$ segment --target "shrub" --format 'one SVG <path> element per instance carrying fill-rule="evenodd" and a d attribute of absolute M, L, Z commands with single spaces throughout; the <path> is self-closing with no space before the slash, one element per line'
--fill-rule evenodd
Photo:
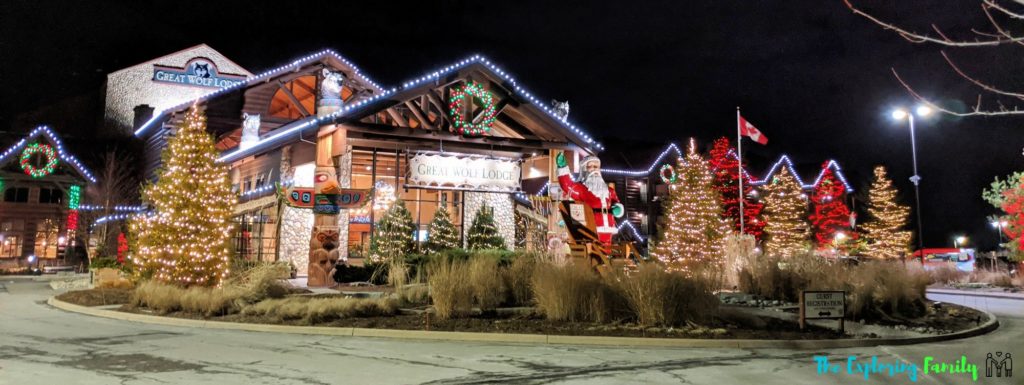
<path fill-rule="evenodd" d="M 335 266 L 335 270 L 332 277 L 334 281 L 339 283 L 362 282 L 370 282 L 373 277 L 375 272 L 385 264 L 376 264 L 368 263 L 362 266 L 354 266 L 340 263 Z M 386 274 L 381 278 L 386 280 Z"/>
<path fill-rule="evenodd" d="M 244 307 L 241 311 L 242 315 L 253 316 L 264 316 L 272 318 L 278 321 L 302 319 L 305 324 L 312 324 L 332 321 L 337 319 L 393 315 L 397 313 L 398 307 L 396 301 L 392 299 L 363 299 L 336 297 L 324 298 L 302 297 L 291 297 L 282 299 L 270 299 Z"/>
<path fill-rule="evenodd" d="M 932 283 L 947 284 L 958 282 L 964 274 L 954 266 L 948 265 L 941 266 L 931 269 L 928 273 L 930 276 Z M 917 261 L 915 264 L 919 264 Z"/>
<path fill-rule="evenodd" d="M 407 305 L 416 305 L 425 304 L 430 301 L 430 295 L 429 286 L 422 284 L 417 284 L 413 285 L 407 285 L 397 290 L 397 295 L 400 302 Z"/>
<path fill-rule="evenodd" d="M 476 255 L 468 262 L 468 282 L 472 289 L 474 299 L 481 310 L 486 311 L 492 310 L 505 301 L 507 297 L 506 287 L 499 266 L 499 260 L 486 255 Z"/>
<path fill-rule="evenodd" d="M 1012 279 L 1007 272 L 978 271 L 974 271 L 964 278 L 965 283 L 974 283 L 972 282 L 985 283 L 999 287 L 1013 287 Z"/>
<path fill-rule="evenodd" d="M 439 319 L 448 319 L 468 313 L 471 308 L 473 291 L 466 279 L 469 270 L 466 262 L 442 258 L 436 258 L 427 267 L 430 292 L 436 314 Z"/>
<path fill-rule="evenodd" d="M 620 315 L 624 299 L 608 285 L 587 264 L 577 261 L 563 266 L 557 266 L 546 264 L 538 264 L 532 279 L 533 295 L 540 310 L 549 320 L 566 321 L 587 321 L 606 322 Z"/>
<path fill-rule="evenodd" d="M 511 294 L 512 300 L 516 305 L 530 305 L 533 299 L 532 286 L 532 278 L 539 256 L 531 253 L 517 255 L 507 267 L 502 270 L 505 283 Z"/>
<path fill-rule="evenodd" d="M 697 274 L 690 278 L 678 273 L 668 272 L 659 266 L 645 263 L 635 272 L 629 275 L 619 275 L 613 282 L 622 293 L 630 309 L 636 316 L 638 323 L 645 326 L 676 326 L 688 321 L 698 322 L 707 320 L 717 308 L 718 300 L 712 293 L 716 282 L 713 277 L 703 274 Z"/>
<path fill-rule="evenodd" d="M 287 265 L 262 263 L 234 275 L 220 287 L 212 288 L 195 286 L 188 289 L 151 280 L 142 282 L 132 295 L 130 305 L 147 307 L 162 313 L 166 313 L 180 310 L 207 316 L 228 314 L 236 312 L 246 305 L 270 298 L 282 298 L 290 289 L 280 280 L 289 274 Z"/>

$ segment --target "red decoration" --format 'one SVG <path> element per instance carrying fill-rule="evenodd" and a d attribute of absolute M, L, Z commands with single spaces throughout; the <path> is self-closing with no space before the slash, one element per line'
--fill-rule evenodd
<path fill-rule="evenodd" d="M 69 233 L 77 230 L 79 215 L 78 210 L 73 210 L 69 211 L 67 216 L 66 227 Z"/>
<path fill-rule="evenodd" d="M 714 185 L 716 189 L 722 195 L 722 218 L 730 221 L 732 230 L 738 232 L 740 228 L 739 199 L 739 178 L 738 161 L 735 156 L 729 156 L 731 149 L 729 139 L 722 137 L 714 142 L 710 155 L 709 163 L 715 178 Z M 744 233 L 753 235 L 757 240 L 761 239 L 765 223 L 761 217 L 763 205 L 751 199 L 751 193 L 753 189 L 749 176 L 744 173 L 743 178 L 743 191 L 745 198 L 743 202 Z"/>
<path fill-rule="evenodd" d="M 125 261 L 125 257 L 127 253 L 128 249 L 128 244 L 124 232 L 119 233 L 117 240 L 118 243 L 117 248 L 117 262 L 123 264 Z"/>
<path fill-rule="evenodd" d="M 846 187 L 838 180 L 827 162 L 823 165 L 824 173 L 819 183 L 815 186 L 811 196 L 813 211 L 809 218 L 811 222 L 817 244 L 821 248 L 827 248 L 834 242 L 836 232 L 842 231 L 853 240 L 858 236 L 854 231 L 848 231 L 850 226 L 850 211 L 845 202 Z"/>

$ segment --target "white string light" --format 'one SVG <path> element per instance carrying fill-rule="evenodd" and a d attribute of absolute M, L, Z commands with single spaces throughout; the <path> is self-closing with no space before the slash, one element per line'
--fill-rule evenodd
<path fill-rule="evenodd" d="M 17 143 L 0 154 L 0 163 L 5 162 L 9 156 L 15 154 L 28 144 L 28 141 L 36 137 L 41 134 L 46 136 L 50 142 L 54 144 L 61 160 L 71 165 L 89 180 L 93 183 L 97 181 L 91 172 L 85 166 L 81 164 L 79 160 L 71 154 L 64 151 L 64 147 L 62 142 L 56 134 L 47 126 L 38 126 L 25 137 L 17 142 Z"/>
<path fill-rule="evenodd" d="M 640 235 L 640 234 L 630 221 L 627 220 L 618 226 L 618 230 L 621 231 L 624 227 L 628 227 L 632 232 L 634 236 L 642 242 L 646 242 L 646 238 Z"/>
<path fill-rule="evenodd" d="M 155 123 L 165 112 L 179 110 L 222 93 L 258 82 L 287 70 L 293 70 L 305 63 L 317 60 L 328 55 L 334 56 L 352 68 L 358 76 L 376 88 L 378 93 L 371 97 L 345 106 L 334 113 L 321 117 L 311 117 L 296 121 L 280 129 L 276 133 L 261 140 L 245 150 L 239 149 L 223 155 L 218 160 L 222 162 L 229 162 L 253 153 L 278 138 L 312 126 L 316 126 L 351 112 L 379 99 L 442 77 L 452 72 L 478 63 L 486 67 L 502 79 L 510 83 L 518 94 L 527 99 L 535 106 L 546 113 L 576 135 L 599 150 L 604 150 L 603 146 L 592 137 L 574 124 L 555 115 L 555 111 L 542 103 L 538 98 L 524 88 L 518 85 L 515 79 L 509 74 L 483 56 L 476 55 L 425 74 L 413 80 L 404 82 L 400 88 L 395 87 L 386 90 L 359 73 L 355 66 L 331 50 L 326 50 L 297 60 L 287 65 L 250 77 L 246 81 L 222 88 L 190 101 L 162 110 L 137 130 L 134 135 L 139 136 Z"/>

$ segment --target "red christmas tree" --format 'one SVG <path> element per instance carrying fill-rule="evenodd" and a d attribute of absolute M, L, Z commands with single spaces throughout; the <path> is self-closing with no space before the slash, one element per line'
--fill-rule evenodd
<path fill-rule="evenodd" d="M 740 231 L 739 185 L 740 173 L 738 169 L 738 161 L 735 154 L 730 155 L 732 149 L 728 138 L 722 137 L 715 141 L 709 157 L 709 163 L 715 177 L 714 184 L 715 189 L 721 194 L 723 207 L 722 218 L 731 222 L 731 229 L 736 232 Z M 744 198 L 743 207 L 744 233 L 753 235 L 757 240 L 761 239 L 765 223 L 761 217 L 761 213 L 764 205 L 755 201 L 750 198 L 753 187 L 748 175 L 743 174 L 743 186 Z"/>
<path fill-rule="evenodd" d="M 838 180 L 827 162 L 823 165 L 824 174 L 812 192 L 811 199 L 813 206 L 813 212 L 809 218 L 812 224 L 814 233 L 818 246 L 824 248 L 832 244 L 835 239 L 836 232 L 848 229 L 850 225 L 850 211 L 846 205 L 844 199 L 846 192 L 846 186 Z M 850 231 L 845 231 L 845 235 L 855 238 L 856 234 Z"/>
<path fill-rule="evenodd" d="M 123 264 L 125 261 L 125 257 L 129 248 L 124 232 L 118 234 L 117 241 L 118 244 L 117 249 L 117 262 Z"/>

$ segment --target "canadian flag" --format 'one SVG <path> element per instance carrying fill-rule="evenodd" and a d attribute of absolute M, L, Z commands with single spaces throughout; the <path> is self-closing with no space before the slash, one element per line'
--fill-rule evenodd
<path fill-rule="evenodd" d="M 741 116 L 739 116 L 739 126 L 741 135 L 750 137 L 754 141 L 762 145 L 766 145 L 768 142 L 768 138 L 761 133 L 757 128 L 746 120 Z"/>

